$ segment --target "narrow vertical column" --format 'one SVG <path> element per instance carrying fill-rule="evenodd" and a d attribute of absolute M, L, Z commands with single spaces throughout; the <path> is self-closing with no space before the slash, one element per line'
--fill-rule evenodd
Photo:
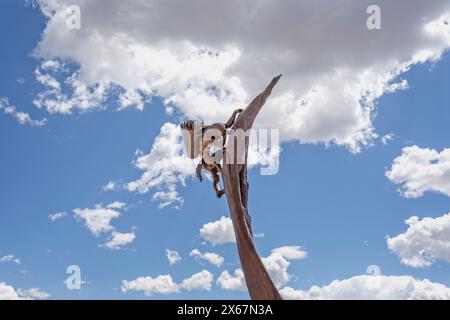
<path fill-rule="evenodd" d="M 280 300 L 282 299 L 277 289 L 274 285 L 257 252 L 253 242 L 253 238 L 251 220 L 248 210 L 247 153 L 248 155 L 248 140 L 246 140 L 244 146 L 236 146 L 245 148 L 245 163 L 243 164 L 236 161 L 227 161 L 227 154 L 230 158 L 228 151 L 235 148 L 236 144 L 230 138 L 227 142 L 223 166 L 222 176 L 233 226 L 235 232 L 237 247 L 246 283 L 251 299 L 258 300 Z M 273 79 L 266 89 L 251 102 L 244 111 L 240 113 L 233 126 L 233 130 L 240 130 L 246 131 L 252 128 L 253 122 L 281 76 L 281 74 Z"/>

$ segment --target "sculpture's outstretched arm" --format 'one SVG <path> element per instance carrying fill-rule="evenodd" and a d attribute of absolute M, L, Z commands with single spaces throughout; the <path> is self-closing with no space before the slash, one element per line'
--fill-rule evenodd
<path fill-rule="evenodd" d="M 256 97 L 253 100 L 245 109 L 243 112 L 241 112 L 236 120 L 233 128 L 239 128 L 245 131 L 251 128 L 255 119 L 262 107 L 265 103 L 266 99 L 271 95 L 272 90 L 278 82 L 282 75 L 281 74 L 272 79 L 269 85 L 265 89 L 265 90 Z"/>
<path fill-rule="evenodd" d="M 239 113 L 243 111 L 243 109 L 236 109 L 233 113 L 232 115 L 225 124 L 224 124 L 227 129 L 232 127 L 235 121 L 236 117 Z"/>

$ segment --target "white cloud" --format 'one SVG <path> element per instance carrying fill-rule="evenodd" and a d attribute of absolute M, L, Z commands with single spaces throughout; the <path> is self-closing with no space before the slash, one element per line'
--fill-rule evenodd
<path fill-rule="evenodd" d="M 280 292 L 285 299 L 304 299 L 327 300 L 336 299 L 343 300 L 348 299 L 371 300 L 379 299 L 394 300 L 407 300 L 442 299 L 446 300 L 450 299 L 450 289 L 442 284 L 432 282 L 426 279 L 419 280 L 409 276 L 362 275 L 360 275 L 344 280 L 335 280 L 329 284 L 322 287 L 314 286 L 307 290 L 298 290 L 288 287 L 281 289 Z"/>
<path fill-rule="evenodd" d="M 13 287 L 6 284 L 7 283 L 1 282 L 0 283 L 0 300 L 18 300 L 19 298 L 19 296 Z"/>
<path fill-rule="evenodd" d="M 250 143 L 248 151 L 248 164 L 249 170 L 257 166 L 260 166 L 260 173 L 266 175 L 273 175 L 277 173 L 279 169 L 279 159 L 282 148 L 276 144 L 279 142 L 272 142 L 275 144 L 273 145 L 264 146 L 258 139 L 250 136 Z M 267 133 L 267 140 L 268 138 L 270 133 Z M 261 130 L 261 135 L 263 135 Z"/>
<path fill-rule="evenodd" d="M 450 263 L 450 213 L 436 218 L 425 217 L 421 220 L 415 216 L 409 218 L 405 222 L 408 226 L 406 232 L 393 237 L 387 237 L 387 244 L 390 250 L 396 253 L 401 258 L 401 262 L 406 265 L 418 268 L 427 267 L 431 265 L 437 260 L 444 260 Z"/>
<path fill-rule="evenodd" d="M 441 153 L 433 149 L 423 148 L 416 146 L 411 146 L 402 149 L 402 155 L 396 158 L 390 170 L 386 172 L 386 175 L 391 182 L 402 185 L 400 191 L 406 198 L 417 198 L 422 196 L 425 192 L 430 191 L 444 194 L 450 197 L 450 149 L 444 149 Z"/>
<path fill-rule="evenodd" d="M 394 140 L 395 136 L 396 135 L 392 133 L 388 133 L 381 137 L 381 141 L 383 145 L 388 145 L 390 141 Z"/>
<path fill-rule="evenodd" d="M 112 181 L 109 181 L 108 183 L 101 187 L 105 191 L 114 191 L 119 189 L 119 185 L 116 183 Z"/>
<path fill-rule="evenodd" d="M 91 86 L 86 85 L 82 80 L 79 72 L 74 72 L 69 74 L 68 68 L 57 60 L 45 60 L 35 71 L 36 80 L 43 85 L 45 89 L 37 95 L 33 102 L 34 105 L 40 109 L 44 108 L 50 113 L 72 114 L 74 109 L 83 111 L 94 108 L 101 108 L 106 99 L 108 91 L 107 90 L 110 85 L 106 85 L 102 82 Z M 64 77 L 62 81 L 58 80 L 58 77 Z"/>
<path fill-rule="evenodd" d="M 199 249 L 194 249 L 190 252 L 189 256 L 197 258 L 203 260 L 218 267 L 220 267 L 224 262 L 224 258 L 216 253 L 212 252 L 207 252 L 203 253 L 198 250 Z"/>
<path fill-rule="evenodd" d="M 289 260 L 293 260 L 302 259 L 306 258 L 307 254 L 308 253 L 299 246 L 284 246 L 282 247 L 276 248 L 271 251 L 273 253 L 278 253 L 280 254 L 285 258 Z"/>
<path fill-rule="evenodd" d="M 247 289 L 244 276 L 242 269 L 238 268 L 240 269 L 235 269 L 234 274 L 234 276 L 232 275 L 226 270 L 222 272 L 216 282 L 222 289 L 226 290 L 230 290 L 237 291 L 237 290 L 244 291 Z"/>
<path fill-rule="evenodd" d="M 127 233 L 122 233 L 115 231 L 114 230 L 111 234 L 110 240 L 104 244 L 104 247 L 111 249 L 117 250 L 122 248 L 122 247 L 131 243 L 135 240 L 136 236 L 134 231 Z"/>
<path fill-rule="evenodd" d="M 140 153 L 135 163 L 136 168 L 144 171 L 144 174 L 138 179 L 127 184 L 128 191 L 137 191 L 144 194 L 153 188 L 161 189 L 153 195 L 153 200 L 158 201 L 162 201 L 159 207 L 161 208 L 171 204 L 182 205 L 183 200 L 175 189 L 176 184 L 185 185 L 185 179 L 194 174 L 196 165 L 192 160 L 183 155 L 183 144 L 181 140 L 181 131 L 178 125 L 167 123 L 162 126 L 159 136 L 154 141 L 150 154 L 141 155 Z"/>
<path fill-rule="evenodd" d="M 130 281 L 123 280 L 121 288 L 123 292 L 134 291 L 144 291 L 145 295 L 160 294 L 169 294 L 179 292 L 179 286 L 175 283 L 170 275 L 160 275 L 155 278 L 149 276 L 145 277 L 140 277 L 134 280 Z"/>
<path fill-rule="evenodd" d="M 131 231 L 127 233 L 118 232 L 111 222 L 112 220 L 121 216 L 120 210 L 127 210 L 126 203 L 115 201 L 105 206 L 98 204 L 92 209 L 80 209 L 78 208 L 73 210 L 76 218 L 79 219 L 84 220 L 85 226 L 90 230 L 93 235 L 97 237 L 103 234 L 110 233 L 108 240 L 106 243 L 99 245 L 101 247 L 117 250 L 133 242 L 136 238 L 135 227 L 133 227 Z"/>
<path fill-rule="evenodd" d="M 168 260 L 170 266 L 174 265 L 182 259 L 178 252 L 175 250 L 166 249 L 165 253 Z"/>
<path fill-rule="evenodd" d="M 67 212 L 65 211 L 63 212 L 58 212 L 51 214 L 48 215 L 49 219 L 53 222 L 57 220 L 61 219 L 67 216 Z"/>
<path fill-rule="evenodd" d="M 17 111 L 16 107 L 10 104 L 8 99 L 4 97 L 0 97 L 0 110 L 4 110 L 3 111 L 4 114 L 9 115 L 16 119 L 17 122 L 22 125 L 39 126 L 43 126 L 48 122 L 45 118 L 41 120 L 36 120 L 32 119 L 30 115 L 27 113 L 19 111 Z"/>
<path fill-rule="evenodd" d="M 17 291 L 20 297 L 27 300 L 41 300 L 48 299 L 50 296 L 51 295 L 46 292 L 39 290 L 41 289 L 36 288 L 33 288 L 29 289 L 18 289 Z"/>
<path fill-rule="evenodd" d="M 113 230 L 114 228 L 111 224 L 111 219 L 117 218 L 121 215 L 118 211 L 111 209 L 105 208 L 98 204 L 95 208 L 91 209 L 74 209 L 75 216 L 80 219 L 83 219 L 87 228 L 91 231 L 93 235 L 98 236 L 102 233 L 108 232 Z"/>
<path fill-rule="evenodd" d="M 213 281 L 213 274 L 210 272 L 206 270 L 202 270 L 202 271 L 193 275 L 189 278 L 183 280 L 180 286 L 184 289 L 189 291 L 196 290 L 205 290 L 210 291 L 211 289 L 211 285 Z"/>
<path fill-rule="evenodd" d="M 64 66 L 57 60 L 46 60 L 42 62 L 41 67 L 42 70 L 54 70 L 59 71 L 57 70 L 62 70 Z M 51 86 L 56 87 L 58 87 L 59 86 L 55 83 Z"/>
<path fill-rule="evenodd" d="M 27 289 L 28 290 L 20 289 L 15 290 L 12 286 L 0 281 L 0 300 L 25 300 L 46 299 L 51 296 L 47 293 L 42 291 L 37 288 Z"/>
<path fill-rule="evenodd" d="M 368 1 L 337 3 L 321 0 L 312 3 L 292 0 L 282 7 L 275 1 L 262 1 L 253 0 L 169 2 L 160 0 L 109 1 L 106 5 L 100 0 L 85 1 L 75 0 L 38 0 L 49 19 L 37 52 L 38 56 L 71 59 L 81 67 L 75 78 L 86 91 L 93 90 L 94 99 L 54 98 L 62 107 L 43 102 L 49 110 L 55 112 L 68 112 L 77 105 L 72 100 L 86 102 L 81 108 L 96 108 L 104 95 L 95 93 L 96 85 L 104 89 L 113 84 L 124 90 L 117 99 L 123 108 L 132 105 L 142 108 L 145 100 L 154 95 L 161 96 L 170 111 L 175 107 L 188 117 L 199 118 L 208 122 L 225 119 L 233 108 L 244 105 L 274 74 L 285 73 L 285 77 L 259 118 L 257 126 L 283 128 L 282 140 L 299 140 L 304 143 L 333 143 L 346 146 L 354 152 L 371 143 L 376 134 L 372 125 L 376 102 L 383 94 L 406 88 L 407 83 L 397 77 L 416 64 L 438 59 L 450 44 L 449 25 L 445 23 L 450 6 L 446 0 L 435 0 L 430 4 L 417 0 L 381 1 L 383 30 L 368 31 L 365 24 Z M 55 13 L 74 3 L 81 6 L 84 28 L 75 33 L 66 28 L 65 16 Z"/>
<path fill-rule="evenodd" d="M 158 206 L 159 210 L 170 205 L 175 204 L 175 207 L 178 208 L 184 203 L 184 200 L 178 193 L 175 189 L 175 184 L 171 184 L 167 186 L 167 190 L 159 191 L 155 193 L 152 197 L 152 201 L 155 201 L 160 202 Z"/>
<path fill-rule="evenodd" d="M 439 59 L 450 45 L 448 18 L 450 6 L 445 0 L 436 0 L 429 6 L 418 0 L 381 1 L 384 30 L 368 31 L 365 24 L 367 6 L 372 3 L 368 0 L 351 3 L 331 3 L 326 0 L 318 0 L 313 3 L 291 0 L 283 7 L 274 1 L 238 0 L 205 2 L 201 0 L 168 2 L 160 0 L 101 1 L 61 0 L 38 0 L 49 19 L 35 54 L 43 60 L 35 76 L 45 88 L 36 98 L 34 104 L 51 112 L 71 113 L 75 110 L 102 108 L 106 98 L 116 99 L 121 109 L 135 105 L 139 110 L 154 96 L 161 97 L 167 114 L 174 114 L 174 110 L 183 118 L 201 119 L 207 123 L 224 121 L 236 107 L 245 106 L 253 96 L 261 90 L 274 75 L 281 73 L 285 75 L 255 122 L 255 128 L 279 128 L 281 142 L 296 140 L 305 143 L 319 143 L 344 146 L 353 152 L 358 152 L 378 137 L 372 122 L 376 114 L 376 103 L 382 95 L 409 88 L 407 82 L 399 77 L 414 65 Z M 170 205 L 181 206 L 183 201 L 175 187 L 192 175 L 195 167 L 180 156 L 179 129 L 174 125 L 166 122 L 150 153 L 136 160 L 137 168 L 145 171 L 141 178 L 128 184 L 127 189 L 144 193 L 154 188 L 158 189 L 152 198 L 162 208 Z M 249 162 L 277 168 L 280 149 L 256 150 L 249 149 Z M 58 12 L 75 3 L 81 7 L 84 28 L 74 33 L 66 27 L 66 18 Z M 80 67 L 73 72 L 63 63 L 68 60 Z M 272 20 L 277 16 L 283 23 Z"/>
<path fill-rule="evenodd" d="M 7 255 L 6 255 L 0 258 L 0 263 L 5 263 L 12 262 L 16 264 L 20 265 L 21 263 L 20 259 L 15 256 L 11 254 Z"/>
<path fill-rule="evenodd" d="M 188 291 L 197 290 L 204 290 L 211 291 L 211 284 L 213 280 L 213 274 L 206 270 L 200 272 L 195 274 L 190 277 L 185 279 L 179 284 L 175 283 L 170 275 L 160 275 L 155 278 L 149 276 L 145 277 L 140 277 L 134 280 L 130 281 L 123 280 L 121 288 L 123 292 L 134 291 L 143 291 L 145 295 L 160 294 L 168 294 L 177 293 L 183 289 Z"/>
<path fill-rule="evenodd" d="M 261 257 L 262 261 L 274 284 L 278 289 L 289 283 L 293 276 L 287 271 L 290 264 L 289 260 L 293 260 L 304 259 L 307 255 L 306 251 L 301 250 L 301 246 L 285 246 L 273 249 L 270 255 L 266 257 Z M 245 278 L 242 269 L 240 268 L 234 270 L 234 276 L 227 271 L 223 271 L 216 282 L 222 289 L 229 290 L 246 290 Z"/>
<path fill-rule="evenodd" d="M 219 220 L 211 222 L 204 224 L 200 230 L 200 236 L 209 242 L 214 245 L 228 243 L 235 243 L 236 241 L 233 227 L 231 219 L 227 217 L 222 216 Z"/>
<path fill-rule="evenodd" d="M 106 206 L 106 208 L 111 209 L 125 209 L 126 207 L 126 203 L 121 202 L 117 201 L 116 201 L 112 203 L 111 203 Z"/>

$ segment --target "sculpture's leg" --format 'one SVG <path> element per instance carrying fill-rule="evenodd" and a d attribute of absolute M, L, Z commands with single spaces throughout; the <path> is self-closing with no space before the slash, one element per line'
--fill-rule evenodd
<path fill-rule="evenodd" d="M 203 163 L 201 160 L 200 163 L 197 165 L 196 170 L 196 175 L 200 182 L 202 182 L 203 179 L 202 176 L 201 172 L 203 167 Z"/>
<path fill-rule="evenodd" d="M 212 172 L 213 177 L 213 181 L 214 189 L 218 198 L 220 198 L 225 192 L 224 190 L 220 190 L 219 187 L 220 178 L 217 171 L 216 170 Z"/>

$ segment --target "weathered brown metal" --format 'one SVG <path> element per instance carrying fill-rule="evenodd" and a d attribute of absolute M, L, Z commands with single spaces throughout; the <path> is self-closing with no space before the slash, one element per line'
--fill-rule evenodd
<path fill-rule="evenodd" d="M 248 212 L 248 197 L 247 164 L 248 140 L 245 141 L 245 162 L 240 164 L 236 161 L 227 161 L 227 155 L 230 157 L 229 151 L 235 147 L 235 143 L 230 138 L 227 142 L 225 156 L 222 167 L 222 178 L 235 233 L 238 252 L 247 286 L 251 299 L 260 300 L 280 300 L 282 299 L 277 289 L 273 283 L 257 252 L 253 242 L 253 236 L 251 222 L 251 218 Z M 272 90 L 279 80 L 281 76 L 281 74 L 273 79 L 266 89 L 255 98 L 237 118 L 233 126 L 233 130 L 241 129 L 246 131 L 252 128 L 254 120 L 270 95 Z"/>
<path fill-rule="evenodd" d="M 197 167 L 197 175 L 201 181 L 201 170 L 204 169 L 212 174 L 214 178 L 214 186 L 218 197 L 223 196 L 223 191 L 218 189 L 219 177 L 217 173 L 221 172 L 236 239 L 237 247 L 247 287 L 251 298 L 258 300 L 280 300 L 281 296 L 274 285 L 257 252 L 253 242 L 253 236 L 250 216 L 248 212 L 248 195 L 247 164 L 249 141 L 249 135 L 246 135 L 252 127 L 255 119 L 282 75 L 279 75 L 273 79 L 263 92 L 258 95 L 244 110 L 240 109 L 235 110 L 232 116 L 225 124 L 217 123 L 206 127 L 200 122 L 189 120 L 181 124 L 187 154 L 192 159 L 202 155 L 202 160 Z M 226 138 L 225 152 L 221 151 L 223 155 L 222 168 L 219 163 L 205 164 L 205 152 L 208 153 L 210 144 L 213 140 L 204 137 L 204 131 L 209 128 L 221 128 L 222 138 L 219 142 Z M 226 136 L 226 129 L 232 126 L 230 135 Z"/>

